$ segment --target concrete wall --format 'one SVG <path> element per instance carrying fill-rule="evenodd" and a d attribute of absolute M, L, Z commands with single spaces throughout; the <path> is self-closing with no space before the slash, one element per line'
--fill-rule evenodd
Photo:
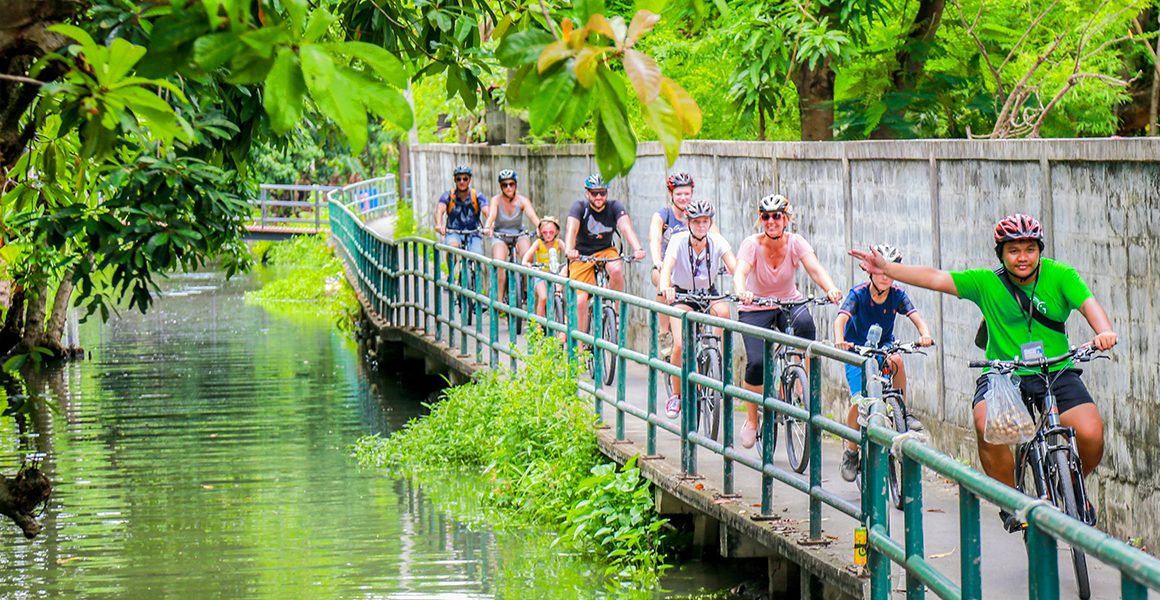
<path fill-rule="evenodd" d="M 611 197 L 625 201 L 643 244 L 651 214 L 667 202 L 663 181 L 667 172 L 688 171 L 696 178 L 696 196 L 717 203 L 720 229 L 735 246 L 753 230 L 757 199 L 774 191 L 789 195 L 795 207 L 795 229 L 812 243 L 820 260 L 843 290 L 864 277 L 844 252 L 851 247 L 887 241 L 901 248 L 908 262 L 954 269 L 995 265 L 990 236 L 995 220 L 1014 211 L 1033 214 L 1043 222 L 1048 233 L 1046 255 L 1074 264 L 1108 312 L 1121 339 L 1111 362 L 1094 363 L 1084 376 L 1106 420 L 1106 453 L 1092 486 L 1100 511 L 1101 526 L 1122 537 L 1142 536 L 1153 552 L 1160 547 L 1160 234 L 1160 139 L 1112 139 L 1104 140 L 926 141 L 822 143 L 686 142 L 674 167 L 667 169 L 659 144 L 641 144 L 636 165 L 629 175 L 611 182 Z M 969 414 L 976 373 L 966 368 L 967 361 L 982 354 L 971 343 L 980 316 L 973 304 L 922 290 L 910 290 L 940 346 L 929 357 L 908 359 L 911 405 L 924 418 L 938 448 L 961 459 L 978 462 Z M 542 214 L 564 215 L 570 203 L 582 197 L 582 179 L 596 169 L 590 146 L 490 146 L 422 145 L 415 148 L 415 209 L 429 223 L 437 195 L 451 188 L 451 168 L 461 162 L 475 168 L 477 184 L 489 194 L 499 193 L 493 179 L 501 168 L 517 169 L 521 187 Z M 833 364 L 826 373 L 827 413 L 845 414 L 844 379 Z M 632 265 L 628 291 L 651 297 L 647 265 Z M 1090 340 L 1090 330 L 1078 312 L 1067 322 L 1074 341 Z M 820 331 L 829 339 L 834 308 L 815 312 Z M 633 345 L 643 347 L 642 319 L 631 319 Z M 911 338 L 914 329 L 899 323 L 900 338 Z M 815 288 L 802 278 L 803 290 Z"/>

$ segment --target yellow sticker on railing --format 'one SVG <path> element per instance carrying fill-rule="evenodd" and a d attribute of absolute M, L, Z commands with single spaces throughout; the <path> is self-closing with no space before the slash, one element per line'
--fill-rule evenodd
<path fill-rule="evenodd" d="M 867 529 L 863 527 L 857 527 L 854 533 L 854 564 L 859 565 L 867 565 Z"/>

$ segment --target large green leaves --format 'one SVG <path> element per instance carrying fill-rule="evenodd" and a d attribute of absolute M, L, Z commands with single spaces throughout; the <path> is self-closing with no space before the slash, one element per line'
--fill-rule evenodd
<path fill-rule="evenodd" d="M 266 80 L 266 92 L 263 98 L 263 106 L 270 119 L 273 130 L 278 133 L 284 133 L 298 125 L 302 119 L 306 89 L 306 84 L 298 56 L 289 48 L 282 48 Z"/>

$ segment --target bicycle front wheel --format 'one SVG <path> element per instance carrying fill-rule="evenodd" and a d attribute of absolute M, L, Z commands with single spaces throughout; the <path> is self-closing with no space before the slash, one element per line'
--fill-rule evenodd
<path fill-rule="evenodd" d="M 809 440 L 806 423 L 795 418 L 785 417 L 784 422 L 786 429 L 786 448 L 790 466 L 797 473 L 803 473 L 809 464 Z M 809 408 L 808 389 L 808 380 L 805 369 L 801 365 L 791 364 L 785 370 L 782 377 L 782 397 L 783 401 L 804 410 L 808 413 Z"/>
<path fill-rule="evenodd" d="M 1071 459 L 1069 450 L 1056 450 L 1052 456 L 1053 488 L 1056 492 L 1056 506 L 1062 510 L 1068 515 L 1082 522 L 1084 517 L 1080 514 L 1079 506 L 1081 501 L 1085 502 L 1086 510 L 1086 500 L 1078 497 L 1073 479 L 1079 471 L 1075 464 Z M 1090 586 L 1085 555 L 1081 549 L 1073 545 L 1071 551 L 1079 598 L 1086 600 L 1090 598 Z"/>
<path fill-rule="evenodd" d="M 614 346 L 618 345 L 618 317 L 616 312 L 611 306 L 605 306 L 603 309 L 602 329 L 600 337 Z M 615 380 L 617 365 L 617 354 L 612 350 L 603 350 L 604 354 L 603 360 L 604 366 L 604 385 L 611 385 Z"/>
<path fill-rule="evenodd" d="M 902 509 L 903 505 L 902 486 L 901 457 L 895 457 L 891 451 L 888 455 L 888 478 L 891 503 L 896 509 Z M 896 432 L 901 434 L 907 431 L 906 421 L 901 402 L 899 397 L 892 395 L 885 398 L 889 417 Z"/>
<path fill-rule="evenodd" d="M 698 421 L 701 433 L 715 441 L 720 441 L 720 427 L 722 396 L 720 392 L 711 388 L 702 386 L 697 396 Z M 720 382 L 722 378 L 722 360 L 719 351 L 714 347 L 705 347 L 700 353 L 697 361 L 698 373 L 716 382 Z"/>

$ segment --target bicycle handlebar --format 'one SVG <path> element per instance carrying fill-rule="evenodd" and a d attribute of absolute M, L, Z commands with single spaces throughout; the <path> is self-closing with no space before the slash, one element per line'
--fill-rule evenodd
<path fill-rule="evenodd" d="M 863 356 L 879 355 L 884 356 L 889 356 L 896 353 L 913 354 L 918 354 L 927 355 L 924 351 L 917 349 L 921 347 L 916 341 L 906 343 L 892 342 L 886 345 L 877 348 L 854 345 L 851 351 Z M 931 347 L 935 344 L 932 342 Z"/>
<path fill-rule="evenodd" d="M 448 235 L 473 235 L 481 233 L 479 227 L 471 229 L 447 229 L 445 230 Z"/>
<path fill-rule="evenodd" d="M 719 294 L 711 295 L 704 291 L 693 291 L 689 292 L 679 292 L 675 293 L 675 301 L 693 300 L 700 302 L 714 302 L 723 300 L 732 301 L 736 299 L 732 294 Z"/>
<path fill-rule="evenodd" d="M 598 257 L 590 255 L 581 255 L 574 259 L 577 262 L 606 263 L 618 261 L 623 261 L 626 263 L 638 262 L 631 256 L 620 255 L 615 257 Z"/>
<path fill-rule="evenodd" d="M 809 304 L 824 305 L 831 303 L 828 298 L 822 297 L 809 296 L 801 299 L 791 300 L 785 300 L 769 297 L 753 297 L 752 304 L 760 306 L 775 306 L 788 309 Z"/>
<path fill-rule="evenodd" d="M 1074 362 L 1086 362 L 1100 358 L 1108 358 L 1104 356 L 1098 356 L 1099 351 L 1094 346 L 1083 345 L 1076 347 L 1072 347 L 1067 353 L 1054 357 L 1038 359 L 1027 361 L 1017 359 L 1011 360 L 977 360 L 969 362 L 969 368 L 981 368 L 990 367 L 1002 373 L 1008 373 L 1019 369 L 1036 368 L 1042 368 L 1070 360 Z"/>

